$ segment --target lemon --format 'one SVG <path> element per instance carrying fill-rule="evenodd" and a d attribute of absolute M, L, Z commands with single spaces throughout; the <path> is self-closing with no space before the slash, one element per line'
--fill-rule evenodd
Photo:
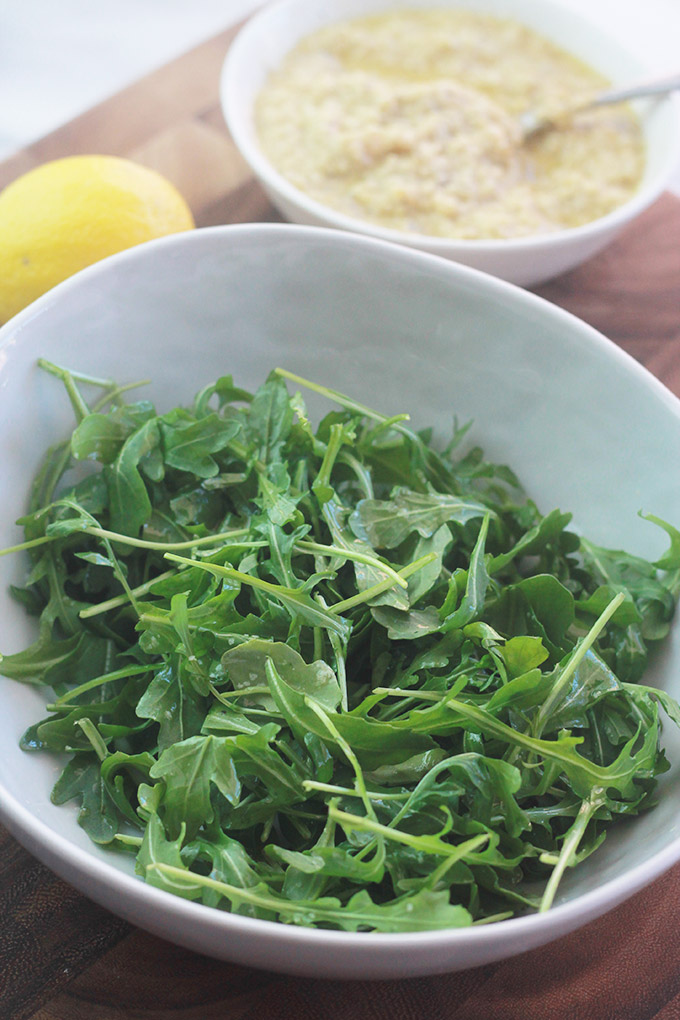
<path fill-rule="evenodd" d="M 63 158 L 40 165 L 10 183 L 0 195 L 0 323 L 4 322 L 52 287 L 83 268 L 109 255 L 154 238 L 193 228 L 195 224 L 188 205 L 174 186 L 157 172 L 126 159 L 104 155 L 86 155 Z"/>

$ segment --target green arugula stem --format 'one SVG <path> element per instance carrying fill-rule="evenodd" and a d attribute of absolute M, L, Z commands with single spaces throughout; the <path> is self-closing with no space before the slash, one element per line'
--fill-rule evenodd
<path fill-rule="evenodd" d="M 82 528 L 80 533 L 88 534 L 94 537 L 105 539 L 121 544 L 137 548 L 162 551 L 192 549 L 221 544 L 222 547 L 232 540 L 251 533 L 248 528 L 242 528 L 216 534 L 179 542 L 157 542 L 138 538 L 107 530 L 94 525 Z M 0 550 L 0 556 L 23 551 L 46 543 L 58 541 L 61 536 L 50 536 L 46 535 Z M 239 547 L 260 548 L 266 545 L 265 541 L 249 542 L 242 542 L 238 541 L 233 543 Z"/>
<path fill-rule="evenodd" d="M 333 923 L 340 923 L 349 916 L 357 926 L 375 927 L 376 917 L 370 913 L 370 903 L 364 912 L 354 909 L 350 911 L 340 905 L 332 906 L 309 900 L 287 900 L 223 882 L 164 863 L 155 862 L 147 866 L 147 871 L 154 870 L 171 879 L 183 890 L 189 890 L 193 887 L 212 889 L 229 899 L 233 905 L 248 903 L 261 909 L 274 912 L 281 915 L 299 915 L 303 913 L 318 922 Z M 403 921 L 403 931 L 411 931 L 407 914 Z"/>
<path fill-rule="evenodd" d="M 116 542 L 138 548 L 162 551 L 173 549 L 193 549 L 220 543 L 224 544 L 231 539 L 236 538 L 249 533 L 249 529 L 244 528 L 180 542 L 157 542 L 140 539 L 96 527 L 86 527 L 82 531 L 95 537 L 105 538 Z M 267 543 L 258 542 L 256 546 L 261 547 Z M 253 544 L 237 542 L 239 546 Z"/>
<path fill-rule="evenodd" d="M 93 606 L 79 612 L 80 619 L 87 619 L 101 614 L 110 610 L 129 603 L 129 599 L 126 593 L 112 598 Z M 152 589 L 155 584 L 174 576 L 176 570 L 170 570 L 158 575 L 147 582 L 131 589 L 133 596 L 138 597 L 147 593 Z"/>
<path fill-rule="evenodd" d="M 368 831 L 373 832 L 393 841 L 440 856 L 448 857 L 453 856 L 456 860 L 460 860 L 477 849 L 489 839 L 488 834 L 484 833 L 469 839 L 457 845 L 446 843 L 437 836 L 425 835 L 415 835 L 383 825 L 372 819 L 348 813 L 329 805 L 329 816 L 335 821 L 346 824 L 357 831 Z"/>
<path fill-rule="evenodd" d="M 53 538 L 46 536 L 41 536 L 41 537 L 23 542 L 11 547 L 7 547 L 0 550 L 0 557 L 13 553 L 20 552 L 37 547 L 55 540 Z"/>
<path fill-rule="evenodd" d="M 42 358 L 38 360 L 38 366 L 61 379 L 67 391 L 76 419 L 79 423 L 91 413 L 87 404 L 84 400 L 74 381 L 74 374 Z"/>
<path fill-rule="evenodd" d="M 367 499 L 374 499 L 374 492 L 371 474 L 366 468 L 354 455 L 344 449 L 339 452 L 338 459 L 340 462 L 344 463 L 352 469 L 364 494 Z"/>
<path fill-rule="evenodd" d="M 590 821 L 597 810 L 604 804 L 606 800 L 604 790 L 594 786 L 590 796 L 584 800 L 573 824 L 566 835 L 556 864 L 553 870 L 542 897 L 539 908 L 539 912 L 544 912 L 552 906 L 559 884 L 567 867 L 573 865 L 576 851 Z"/>
<path fill-rule="evenodd" d="M 338 796 L 343 796 L 361 798 L 360 792 L 355 788 L 343 787 L 311 780 L 305 780 L 302 784 L 305 789 L 314 790 L 321 792 L 326 792 Z M 366 790 L 366 794 L 371 800 L 388 801 L 402 801 L 407 799 L 411 794 L 405 793 L 379 793 L 374 791 Z"/>
<path fill-rule="evenodd" d="M 317 475 L 312 484 L 312 488 L 321 504 L 331 499 L 332 491 L 323 497 L 319 494 L 325 489 L 330 489 L 330 479 L 335 462 L 345 440 L 345 431 L 342 425 L 336 423 L 331 426 L 329 440 Z"/>
<path fill-rule="evenodd" d="M 61 710 L 66 704 L 71 705 L 73 700 L 82 694 L 119 679 L 141 675 L 153 671 L 154 666 L 140 665 L 125 667 L 118 670 L 102 675 L 71 689 L 52 703 L 46 706 L 48 710 Z"/>
<path fill-rule="evenodd" d="M 386 421 L 386 416 L 372 409 L 353 400 L 344 394 L 331 388 L 313 382 L 282 368 L 278 367 L 274 371 L 278 375 L 321 395 L 338 404 L 346 409 L 360 414 L 378 422 Z"/>
<path fill-rule="evenodd" d="M 372 689 L 372 694 L 393 695 L 400 698 L 408 699 L 423 700 L 435 702 L 440 702 L 446 700 L 447 694 L 429 691 L 408 690 L 395 687 L 376 687 Z"/>
<path fill-rule="evenodd" d="M 234 580 L 277 596 L 281 590 L 287 591 L 289 590 L 280 585 L 262 579 L 255 575 L 250 575 L 236 569 L 222 565 L 205 563 L 174 555 L 166 552 L 165 559 L 191 567 L 198 567 L 224 577 L 229 580 Z"/>
<path fill-rule="evenodd" d="M 544 727 L 556 703 L 559 699 L 586 655 L 604 628 L 625 598 L 625 593 L 621 592 L 615 596 L 595 622 L 588 633 L 579 643 L 549 694 L 545 699 L 536 715 L 532 730 L 534 737 L 540 737 Z"/>
<path fill-rule="evenodd" d="M 309 770 L 296 752 L 291 747 L 286 744 L 285 740 L 275 739 L 273 744 L 283 756 L 287 757 L 302 773 L 309 772 Z M 268 694 L 270 690 L 267 688 Z"/>
<path fill-rule="evenodd" d="M 247 465 L 250 462 L 258 474 L 266 474 L 267 465 L 257 458 L 251 459 L 251 455 L 247 446 L 242 443 L 237 439 L 234 438 L 228 442 L 228 448 L 241 460 Z"/>
<path fill-rule="evenodd" d="M 457 858 L 452 855 L 444 858 L 428 877 L 427 884 L 430 889 L 435 890 L 438 884 L 445 875 L 457 861 Z"/>
<path fill-rule="evenodd" d="M 269 695 L 271 693 L 269 687 L 263 686 L 252 686 L 225 692 L 221 692 L 216 689 L 214 685 L 210 684 L 210 689 L 213 694 L 218 700 L 226 705 L 230 705 L 231 700 L 239 697 L 265 694 Z"/>
<path fill-rule="evenodd" d="M 117 833 L 114 837 L 114 842 L 116 842 L 133 847 L 140 848 L 143 842 L 143 837 L 138 837 L 122 833 Z"/>
<path fill-rule="evenodd" d="M 239 710 L 244 714 L 260 716 L 270 719 L 282 719 L 284 718 L 282 714 L 275 710 L 258 709 L 253 707 L 243 705 L 245 706 L 239 706 Z"/>
<path fill-rule="evenodd" d="M 323 639 L 322 628 L 318 627 L 313 627 L 313 652 L 314 660 L 317 661 L 323 658 Z"/>
<path fill-rule="evenodd" d="M 340 734 L 328 715 L 312 697 L 304 696 L 304 702 L 318 717 L 341 749 L 350 763 L 355 774 L 357 789 L 369 817 L 377 821 L 373 806 L 367 792 L 363 771 L 353 750 L 346 740 Z"/>
<path fill-rule="evenodd" d="M 365 603 L 394 587 L 394 581 L 389 577 L 387 580 L 378 583 L 330 607 L 329 612 L 333 614 L 345 613 L 346 610 Z M 436 553 L 431 552 L 414 561 L 397 572 L 402 579 L 406 579 L 437 559 Z"/>
<path fill-rule="evenodd" d="M 494 923 L 508 919 L 513 916 L 513 911 L 506 911 L 484 917 L 477 919 L 472 922 L 472 926 L 477 927 Z"/>
<path fill-rule="evenodd" d="M 365 433 L 362 438 L 362 443 L 370 442 L 374 442 L 377 436 L 391 429 L 395 429 L 395 431 L 399 431 L 397 427 L 403 422 L 410 420 L 410 415 L 404 413 L 391 416 L 384 419 Z"/>
<path fill-rule="evenodd" d="M 107 758 L 109 753 L 106 744 L 103 739 L 96 726 L 89 718 L 81 718 L 75 722 L 82 730 L 100 760 L 103 761 Z"/>
<path fill-rule="evenodd" d="M 139 616 L 142 614 L 136 598 L 129 584 L 125 573 L 121 566 L 110 542 L 108 538 L 104 537 L 103 542 L 105 548 L 108 554 L 109 559 L 113 565 L 113 571 L 121 585 L 135 612 Z"/>
<path fill-rule="evenodd" d="M 124 385 L 118 385 L 111 383 L 109 392 L 105 393 L 92 407 L 93 414 L 98 412 L 108 404 L 117 399 L 125 393 L 133 389 L 151 384 L 151 380 L 147 379 L 129 383 Z M 94 382 L 94 380 L 85 379 L 81 381 L 89 381 Z M 79 377 L 74 374 L 74 379 Z"/>
<path fill-rule="evenodd" d="M 301 818 L 311 820 L 318 822 L 324 820 L 324 815 L 320 813 L 309 811 L 307 811 L 289 806 L 286 806 L 284 810 L 286 815 L 294 818 Z M 309 838 L 309 829 L 306 833 L 306 838 Z"/>
<path fill-rule="evenodd" d="M 341 557 L 348 560 L 358 562 L 372 567 L 385 573 L 391 577 L 395 583 L 404 589 L 408 588 L 407 582 L 400 573 L 377 557 L 332 545 L 328 545 L 306 540 L 301 540 L 295 543 L 295 549 L 304 552 L 332 557 Z"/>
<path fill-rule="evenodd" d="M 39 358 L 38 365 L 44 370 L 62 380 L 66 373 L 73 379 L 79 382 L 105 389 L 112 390 L 117 387 L 116 381 L 109 379 L 105 379 L 65 368 L 57 365 L 43 358 Z"/>
<path fill-rule="evenodd" d="M 180 563 L 192 567 L 199 567 L 203 570 L 207 570 L 228 580 L 236 580 L 243 584 L 247 584 L 261 591 L 279 598 L 282 593 L 294 593 L 296 589 L 287 589 L 281 584 L 275 584 L 254 574 L 247 574 L 242 570 L 238 570 L 234 567 L 226 567 L 219 563 L 202 563 L 196 560 L 190 560 L 185 556 L 175 556 L 171 553 L 165 553 L 165 559 L 170 560 L 174 563 Z"/>
<path fill-rule="evenodd" d="M 553 853 L 545 852 L 540 854 L 539 859 L 540 862 L 553 866 L 559 862 L 559 855 Z"/>

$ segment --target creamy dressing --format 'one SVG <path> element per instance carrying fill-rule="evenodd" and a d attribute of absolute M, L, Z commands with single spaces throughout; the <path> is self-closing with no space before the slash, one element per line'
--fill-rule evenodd
<path fill-rule="evenodd" d="M 607 81 L 567 52 L 517 22 L 461 10 L 394 11 L 330 25 L 303 39 L 269 78 L 256 101 L 256 125 L 262 148 L 275 167 L 301 191 L 338 211 L 395 230 L 466 239 L 518 237 L 578 226 L 601 217 L 633 196 L 645 167 L 641 125 L 628 107 L 611 107 L 580 114 L 565 126 L 522 146 L 517 118 L 526 108 L 557 109 L 578 97 L 605 88 Z"/>

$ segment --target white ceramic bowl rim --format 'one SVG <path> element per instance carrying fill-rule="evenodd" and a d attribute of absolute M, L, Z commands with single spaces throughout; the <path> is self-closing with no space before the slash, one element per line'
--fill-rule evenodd
<path fill-rule="evenodd" d="M 598 235 L 605 228 L 624 224 L 646 208 L 668 183 L 680 160 L 680 97 L 672 94 L 658 101 L 672 106 L 678 125 L 666 160 L 629 200 L 605 215 L 580 226 L 514 238 L 482 239 L 464 239 L 393 230 L 362 219 L 346 215 L 316 200 L 294 185 L 275 168 L 244 126 L 249 113 L 241 108 L 234 98 L 233 82 L 236 77 L 235 67 L 241 49 L 247 50 L 254 45 L 273 13 L 288 6 L 294 11 L 297 0 L 275 0 L 250 18 L 232 44 L 222 69 L 221 86 L 225 116 L 230 133 L 259 178 L 277 190 L 285 199 L 306 209 L 312 215 L 339 229 L 361 233 L 405 245 L 427 245 L 430 251 L 443 254 L 458 250 L 472 254 L 517 253 L 531 252 L 538 242 L 545 248 L 562 246 L 566 239 L 585 240 Z M 587 19 L 565 7 L 556 0 L 544 0 L 583 24 L 584 30 L 593 32 L 594 28 Z M 620 44 L 612 41 L 611 45 L 628 58 L 631 64 L 640 67 L 640 62 Z"/>
<path fill-rule="evenodd" d="M 225 935 L 258 935 L 270 943 L 290 948 L 313 944 L 329 948 L 353 945 L 386 954 L 396 946 L 422 950 L 430 945 L 441 948 L 462 946 L 481 948 L 493 942 L 500 927 L 507 936 L 535 935 L 537 945 L 549 940 L 539 934 L 554 928 L 558 919 L 564 932 L 595 918 L 648 884 L 680 860 L 680 836 L 645 861 L 593 889 L 542 914 L 535 913 L 472 927 L 391 934 L 357 933 L 300 927 L 246 917 L 185 900 L 151 886 L 78 847 L 54 831 L 23 806 L 0 781 L 0 817 L 15 837 L 31 846 L 56 872 L 74 870 L 95 884 L 87 893 L 97 899 L 96 883 L 120 894 L 121 903 L 133 900 L 151 913 L 159 906 L 179 924 L 195 922 L 223 931 Z M 0 329 L 0 365 L 3 351 L 18 341 L 22 327 L 37 313 L 77 291 L 83 281 L 108 273 L 117 263 L 143 258 L 155 248 L 199 244 L 201 235 L 223 235 L 227 244 L 241 235 L 260 234 L 265 238 L 285 234 L 298 238 L 324 236 L 338 239 L 337 231 L 322 228 L 276 224 L 249 224 L 209 228 L 148 242 L 103 260 L 58 285 Z M 343 234 L 345 243 L 391 253 L 391 257 L 410 262 L 423 269 L 446 266 L 451 278 L 476 283 L 536 310 L 551 308 L 551 315 L 579 322 L 594 344 L 607 346 L 663 398 L 677 407 L 677 401 L 665 387 L 622 350 L 613 346 L 604 336 L 565 311 L 539 297 L 480 271 L 410 248 L 354 234 L 349 241 Z"/>

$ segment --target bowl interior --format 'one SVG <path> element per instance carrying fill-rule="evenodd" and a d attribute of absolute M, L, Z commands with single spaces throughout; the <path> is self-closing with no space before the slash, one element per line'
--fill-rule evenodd
<path fill-rule="evenodd" d="M 432 424 L 442 441 L 449 437 L 453 418 L 473 421 L 470 441 L 482 445 L 489 457 L 512 465 L 544 513 L 557 506 L 574 512 L 574 525 L 598 543 L 654 557 L 666 551 L 667 539 L 638 516 L 640 508 L 677 523 L 679 481 L 668 468 L 680 446 L 680 402 L 618 348 L 575 318 L 516 288 L 443 260 L 362 237 L 306 228 L 259 225 L 208 229 L 147 244 L 100 263 L 55 289 L 7 325 L 0 334 L 0 548 L 21 540 L 15 521 L 25 507 L 29 483 L 47 446 L 71 432 L 72 412 L 60 384 L 35 366 L 40 356 L 84 372 L 125 382 L 151 378 L 146 392 L 161 410 L 190 399 L 201 386 L 228 372 L 242 385 L 254 388 L 275 365 L 325 383 L 389 414 L 410 410 L 415 427 Z M 22 753 L 17 742 L 25 727 L 45 715 L 43 692 L 0 678 L 0 813 L 16 818 L 17 804 L 41 823 L 44 838 L 53 832 L 114 870 L 129 867 L 121 857 L 94 848 L 76 822 L 75 808 L 50 805 L 49 794 L 60 766 L 50 756 Z M 602 890 L 603 884 L 634 873 L 638 886 L 655 872 L 650 860 L 661 853 L 667 865 L 680 854 L 680 737 L 669 725 L 666 739 L 674 768 L 664 778 L 658 809 L 619 829 L 563 886 L 561 902 Z M 8 583 L 22 583 L 26 565 L 21 556 L 4 558 L 0 596 L 0 651 L 8 654 L 23 648 L 34 635 L 33 623 L 8 594 Z M 680 632 L 678 626 L 653 665 L 648 681 L 680 695 Z M 315 416 L 328 407 L 321 399 L 303 394 Z"/>

